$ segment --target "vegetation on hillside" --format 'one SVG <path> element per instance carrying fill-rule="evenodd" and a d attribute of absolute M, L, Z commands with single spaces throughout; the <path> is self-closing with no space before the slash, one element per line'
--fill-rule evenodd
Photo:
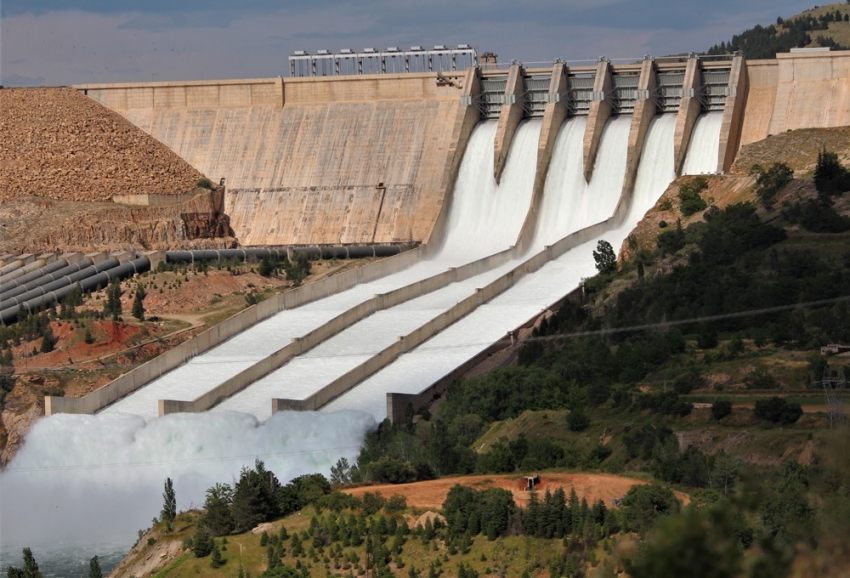
<path fill-rule="evenodd" d="M 748 59 L 773 59 L 777 53 L 789 52 L 793 48 L 799 48 L 811 46 L 830 47 L 835 50 L 847 50 L 847 31 L 850 31 L 850 12 L 846 6 L 839 4 L 833 4 L 814 13 L 806 13 L 787 19 L 777 18 L 776 23 L 766 26 L 758 25 L 732 37 L 730 41 L 724 41 L 709 48 L 706 54 L 719 55 L 740 52 Z M 845 33 L 833 34 L 838 29 Z"/>

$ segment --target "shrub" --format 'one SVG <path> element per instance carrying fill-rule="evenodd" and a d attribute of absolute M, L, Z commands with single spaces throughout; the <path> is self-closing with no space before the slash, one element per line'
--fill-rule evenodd
<path fill-rule="evenodd" d="M 711 415 L 714 420 L 719 421 L 732 413 L 732 403 L 727 400 L 718 400 L 713 403 L 711 409 Z"/>
<path fill-rule="evenodd" d="M 686 238 L 685 233 L 681 226 L 681 222 L 677 220 L 677 225 L 675 229 L 661 232 L 657 238 L 657 246 L 662 255 L 674 254 L 684 247 L 686 243 Z"/>
<path fill-rule="evenodd" d="M 779 387 L 779 384 L 773 376 L 763 368 L 759 368 L 744 377 L 744 382 L 748 390 L 749 389 L 774 389 Z"/>
<path fill-rule="evenodd" d="M 704 385 L 704 381 L 702 377 L 696 369 L 691 369 L 686 373 L 674 379 L 673 388 L 675 392 L 681 395 L 685 395 L 696 389 L 700 388 Z"/>
<path fill-rule="evenodd" d="M 567 418 L 568 425 L 571 431 L 580 432 L 588 428 L 590 424 L 590 418 L 585 413 L 583 409 L 579 407 L 571 411 Z"/>
<path fill-rule="evenodd" d="M 213 184 L 211 180 L 205 177 L 200 179 L 196 182 L 196 187 L 201 188 L 207 189 L 211 189 L 213 188 Z"/>
<path fill-rule="evenodd" d="M 756 187 L 756 193 L 762 205 L 766 208 L 772 207 L 779 193 L 783 189 L 790 183 L 793 178 L 793 171 L 786 163 L 774 163 L 765 170 L 761 165 L 753 165 L 749 174 L 757 176 Z"/>
<path fill-rule="evenodd" d="M 816 188 L 821 195 L 839 195 L 846 191 L 850 191 L 850 171 L 841 165 L 836 154 L 825 150 L 825 149 L 818 154 L 818 158 L 814 174 L 814 181 Z"/>
<path fill-rule="evenodd" d="M 700 197 L 700 192 L 708 188 L 708 182 L 705 177 L 699 176 L 680 186 L 678 195 L 680 200 L 680 209 L 683 215 L 687 217 L 705 209 L 707 206 L 706 202 Z"/>
<path fill-rule="evenodd" d="M 760 400 L 755 403 L 753 411 L 754 415 L 757 419 L 765 420 L 774 423 L 781 423 L 787 425 L 793 424 L 801 417 L 803 412 L 799 404 L 795 403 L 789 403 L 785 398 L 774 397 L 764 400 Z"/>

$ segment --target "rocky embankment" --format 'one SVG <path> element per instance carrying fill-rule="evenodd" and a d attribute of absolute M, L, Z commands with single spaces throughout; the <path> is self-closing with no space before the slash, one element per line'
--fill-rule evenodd
<path fill-rule="evenodd" d="M 0 89 L 0 188 L 0 202 L 29 195 L 75 201 L 108 201 L 115 194 L 164 193 L 184 192 L 191 189 L 202 175 L 167 147 L 116 113 L 102 106 L 78 91 L 68 88 Z"/>

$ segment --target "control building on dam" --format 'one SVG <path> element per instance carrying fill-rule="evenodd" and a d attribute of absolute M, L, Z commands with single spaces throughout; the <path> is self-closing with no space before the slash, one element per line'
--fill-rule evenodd
<path fill-rule="evenodd" d="M 225 211 L 241 244 L 257 246 L 421 243 L 419 247 L 278 295 L 249 308 L 80 399 L 46 397 L 46 413 L 130 412 L 150 418 L 171 413 L 237 410 L 265 419 L 275 410 L 367 410 L 378 419 L 400 417 L 409 403 L 419 408 L 505 340 L 505 336 L 556 303 L 583 278 L 595 273 L 591 252 L 599 238 L 620 244 L 677 175 L 727 172 L 741 146 L 790 129 L 850 125 L 850 52 L 809 51 L 780 55 L 774 60 L 676 58 L 643 60 L 621 66 L 604 59 L 585 67 L 560 62 L 538 69 L 515 63 L 504 69 L 479 67 L 392 73 L 379 58 L 378 74 L 337 75 L 335 55 L 307 63 L 311 76 L 272 79 L 76 86 L 152 134 L 213 180 L 226 178 Z"/>

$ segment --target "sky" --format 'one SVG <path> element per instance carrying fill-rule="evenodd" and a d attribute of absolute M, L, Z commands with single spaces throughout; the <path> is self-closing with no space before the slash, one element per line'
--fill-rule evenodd
<path fill-rule="evenodd" d="M 789 17 L 813 6 L 810 0 L 714 0 L 706 3 L 689 0 L 526 0 L 510 2 L 503 0 L 309 0 L 146 0 L 0 0 L 0 84 L 7 86 L 52 86 L 97 83 L 288 76 L 288 55 L 297 50 L 377 47 L 468 43 L 499 55 L 499 61 L 538 62 L 592 60 L 603 55 L 613 59 L 701 51 L 754 25 L 774 23 L 777 16 Z"/>

